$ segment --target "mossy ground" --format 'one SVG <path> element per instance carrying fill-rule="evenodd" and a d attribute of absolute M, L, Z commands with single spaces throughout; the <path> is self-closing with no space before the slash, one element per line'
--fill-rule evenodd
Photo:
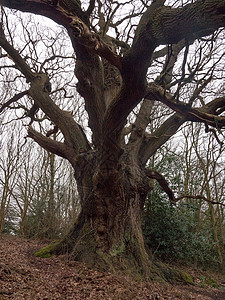
<path fill-rule="evenodd" d="M 162 270 L 165 277 L 168 282 L 174 284 L 189 284 L 193 285 L 194 283 L 193 278 L 187 273 L 181 270 L 176 269 L 172 268 L 165 268 Z"/>
<path fill-rule="evenodd" d="M 59 243 L 59 241 L 52 241 L 50 244 L 42 248 L 34 253 L 35 256 L 38 257 L 43 258 L 47 258 L 51 257 L 51 256 L 53 253 L 55 248 Z"/>
<path fill-rule="evenodd" d="M 88 268 L 85 264 L 69 260 L 67 254 L 57 256 L 53 255 L 46 260 L 34 256 L 35 249 L 39 249 L 47 244 L 37 240 L 28 240 L 13 236 L 0 236 L 0 299 L 38 299 L 50 299 L 130 299 L 134 300 L 161 299 L 192 299 L 201 300 L 210 299 L 225 300 L 225 279 L 224 274 L 214 273 L 209 273 L 196 268 L 188 268 L 178 265 L 152 264 L 152 273 L 155 266 L 155 271 L 163 276 L 162 272 L 163 268 L 182 269 L 183 272 L 188 273 L 194 278 L 195 285 L 173 284 L 164 283 L 141 280 L 134 280 L 123 274 L 108 272 L 101 272 Z M 219 284 L 219 289 L 212 286 L 215 284 L 214 280 Z M 208 283 L 206 287 L 200 287 L 204 281 Z M 55 241 L 51 246 L 58 245 Z M 50 249 L 48 244 L 47 249 Z"/>
<path fill-rule="evenodd" d="M 168 266 L 160 262 L 156 262 L 158 263 L 153 263 L 150 272 L 150 279 L 154 281 L 163 282 L 167 282 L 173 284 L 186 284 L 193 285 L 194 281 L 190 275 L 184 271 Z M 134 270 L 132 267 L 129 273 L 128 265 L 123 262 L 126 262 L 128 258 L 127 257 L 125 261 L 121 255 L 121 250 L 117 253 L 113 253 L 113 256 L 110 255 L 111 259 L 113 258 L 114 264 L 109 270 L 112 271 L 118 271 L 118 264 L 121 263 L 121 272 L 122 272 L 136 279 L 136 280 L 140 280 L 140 273 L 137 274 L 133 272 Z M 53 241 L 48 245 L 38 250 L 34 255 L 41 258 L 47 258 L 51 257 L 54 252 L 54 249 L 59 245 L 59 241 Z M 104 264 L 103 271 L 106 271 L 106 263 L 110 264 L 109 257 L 102 257 Z M 117 265 L 117 268 L 114 267 Z"/>
<path fill-rule="evenodd" d="M 180 284 L 193 285 L 194 283 L 192 276 L 185 271 L 178 268 L 167 265 L 159 261 L 153 263 L 151 275 L 151 279 L 154 281 L 167 282 L 173 284 Z"/>

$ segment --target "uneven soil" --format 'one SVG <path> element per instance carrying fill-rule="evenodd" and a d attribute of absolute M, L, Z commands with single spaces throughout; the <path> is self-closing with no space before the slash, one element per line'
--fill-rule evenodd
<path fill-rule="evenodd" d="M 216 275 L 217 288 L 211 286 L 207 286 L 206 282 L 209 275 L 204 273 L 191 270 L 191 274 L 194 278 L 196 284 L 194 286 L 186 285 L 171 285 L 163 283 L 141 282 L 135 281 L 120 274 L 105 273 L 90 269 L 83 264 L 70 261 L 67 255 L 43 259 L 34 256 L 35 251 L 48 244 L 37 240 L 29 240 L 11 236 L 0 235 L 0 300 L 5 299 L 11 299 L 54 300 L 58 299 L 62 300 L 73 299 L 77 300 L 82 299 L 110 300 L 149 299 L 155 300 L 168 299 L 193 299 L 206 300 L 210 299 L 219 300 L 225 300 L 225 278 L 221 276 Z"/>

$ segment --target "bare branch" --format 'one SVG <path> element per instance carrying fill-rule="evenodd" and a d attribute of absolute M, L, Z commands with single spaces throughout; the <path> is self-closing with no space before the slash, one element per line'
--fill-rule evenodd
<path fill-rule="evenodd" d="M 12 60 L 13 60 L 17 67 L 26 78 L 29 83 L 32 79 L 33 79 L 35 75 L 31 70 L 29 66 L 25 61 L 20 55 L 18 51 L 14 49 L 14 47 L 10 45 L 6 38 L 1 24 L 0 25 L 0 45 L 8 54 Z"/>
<path fill-rule="evenodd" d="M 178 57 L 178 55 L 183 48 L 185 47 L 186 43 L 184 39 L 175 45 L 169 45 L 166 47 L 158 51 L 153 53 L 152 60 L 158 57 L 165 55 L 167 56 L 166 59 L 163 69 L 160 74 L 160 75 L 156 80 L 157 83 L 166 89 L 167 89 L 172 79 L 172 75 L 173 69 Z"/>
<path fill-rule="evenodd" d="M 224 0 L 206 1 L 198 0 L 193 3 L 185 5 L 184 7 L 178 8 L 173 8 L 166 6 L 161 6 L 158 1 L 153 1 L 152 5 L 147 10 L 143 15 L 137 33 L 137 38 L 141 40 L 143 34 L 147 34 L 149 40 L 154 41 L 158 44 L 175 44 L 182 39 L 185 38 L 189 39 L 193 37 L 194 39 L 209 35 L 219 28 L 224 26 Z"/>
<path fill-rule="evenodd" d="M 95 0 L 90 0 L 88 10 L 87 8 L 86 12 L 89 17 L 93 11 L 95 7 Z"/>
<path fill-rule="evenodd" d="M 179 102 L 175 101 L 173 96 L 168 93 L 165 92 L 165 90 L 158 86 L 154 84 L 150 84 L 148 88 L 148 91 L 146 95 L 146 98 L 153 99 L 157 100 L 165 104 L 172 109 L 177 112 L 186 117 L 186 120 L 189 120 L 195 122 L 202 122 L 207 124 L 218 129 L 220 129 L 225 128 L 225 118 L 224 116 L 220 116 L 211 113 L 212 111 L 209 104 L 206 106 L 202 108 L 193 108 L 189 105 L 180 101 Z M 220 99 L 220 105 L 224 107 L 225 105 L 225 97 L 221 104 L 221 97 Z"/>
<path fill-rule="evenodd" d="M 84 46 L 89 50 L 103 57 L 109 61 L 119 69 L 121 69 L 120 57 L 113 52 L 110 48 L 104 41 L 100 39 L 99 35 L 95 33 L 90 31 L 89 27 L 89 21 L 86 14 L 80 8 L 78 4 L 71 0 L 70 1 L 60 0 L 58 5 L 54 5 L 50 3 L 43 0 L 23 1 L 9 0 L 0 0 L 1 5 L 27 12 L 39 13 L 41 15 L 46 16 L 50 18 L 59 24 L 65 26 L 71 36 L 72 41 L 75 41 L 75 43 L 79 43 Z M 73 8 L 76 6 L 76 9 Z"/>
<path fill-rule="evenodd" d="M 172 190 L 170 189 L 168 184 L 164 176 L 158 172 L 150 169 L 145 169 L 145 174 L 146 172 L 147 177 L 157 180 L 162 189 L 166 192 L 169 198 L 173 203 L 174 201 L 175 203 L 176 199 Z"/>
<path fill-rule="evenodd" d="M 0 109 L 0 113 L 6 108 L 10 106 L 12 103 L 16 102 L 23 97 L 23 96 L 28 95 L 28 90 L 27 90 L 25 91 L 24 91 L 12 97 L 12 98 L 2 105 Z"/>
<path fill-rule="evenodd" d="M 28 137 L 32 138 L 35 141 L 42 147 L 48 151 L 49 151 L 62 157 L 65 158 L 70 161 L 73 166 L 75 163 L 76 158 L 76 154 L 74 150 L 70 147 L 65 144 L 54 140 L 41 134 L 36 131 L 30 126 L 29 125 L 28 132 Z"/>
<path fill-rule="evenodd" d="M 157 129 L 151 134 L 149 135 L 143 140 L 139 153 L 140 160 L 143 165 L 145 165 L 150 157 L 167 141 L 175 134 L 180 127 L 186 120 L 185 116 L 181 116 L 180 114 L 176 113 L 170 117 Z"/>
<path fill-rule="evenodd" d="M 185 198 L 192 199 L 200 200 L 204 200 L 204 201 L 215 205 L 219 204 L 217 205 L 225 206 L 225 204 L 221 203 L 222 202 L 215 201 L 208 199 L 202 195 L 182 195 L 178 197 L 175 200 L 175 202 L 177 202 Z"/>
<path fill-rule="evenodd" d="M 78 125 L 72 117 L 71 113 L 61 110 L 53 101 L 50 97 L 48 92 L 46 92 L 44 88 L 47 78 L 46 74 L 38 74 L 35 79 L 31 83 L 31 87 L 29 93 L 32 97 L 37 105 L 44 111 L 63 133 L 65 139 L 65 143 L 70 146 L 73 147 L 77 154 L 82 149 L 88 149 L 91 147 L 87 144 L 87 140 L 84 137 Z"/>
<path fill-rule="evenodd" d="M 130 136 L 128 144 L 128 148 L 131 148 L 136 155 L 139 152 L 141 145 L 143 141 L 146 137 L 146 133 L 145 132 L 146 128 L 150 122 L 150 117 L 154 103 L 154 101 L 149 101 L 144 99 L 141 105 L 141 107 L 135 121 L 132 125 L 131 135 Z"/>
<path fill-rule="evenodd" d="M 150 169 L 145 169 L 145 174 L 146 172 L 147 177 L 157 180 L 162 189 L 165 191 L 169 198 L 173 203 L 175 203 L 185 198 L 192 199 L 200 199 L 212 204 L 218 204 L 224 206 L 225 206 L 225 204 L 222 203 L 217 201 L 213 201 L 209 199 L 208 199 L 202 195 L 182 195 L 178 197 L 175 197 L 173 192 L 170 188 L 164 176 L 158 172 Z"/>

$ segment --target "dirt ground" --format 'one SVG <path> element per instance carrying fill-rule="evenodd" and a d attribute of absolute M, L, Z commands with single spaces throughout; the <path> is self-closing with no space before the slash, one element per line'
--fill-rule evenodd
<path fill-rule="evenodd" d="M 66 255 L 57 257 L 55 256 L 46 259 L 34 257 L 34 252 L 47 244 L 36 240 L 28 240 L 16 237 L 0 235 L 0 300 L 5 299 L 27 299 L 54 300 L 58 299 L 62 300 L 73 299 L 77 300 L 82 299 L 110 300 L 149 299 L 153 300 L 170 299 L 197 299 L 206 300 L 210 299 L 219 300 L 225 300 L 225 278 L 219 277 L 218 282 L 220 287 L 216 288 L 206 286 L 202 287 L 202 278 L 206 278 L 206 275 L 202 276 L 197 276 L 196 271 L 190 275 L 194 275 L 196 284 L 195 286 L 175 285 L 147 282 L 137 282 L 124 276 L 108 273 L 99 272 L 88 268 L 83 264 L 69 261 Z"/>

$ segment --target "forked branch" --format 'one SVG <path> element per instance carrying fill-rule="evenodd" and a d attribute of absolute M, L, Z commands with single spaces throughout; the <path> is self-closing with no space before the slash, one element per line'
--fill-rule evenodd
<path fill-rule="evenodd" d="M 62 143 L 54 140 L 48 137 L 43 135 L 40 133 L 36 131 L 30 126 L 29 125 L 28 132 L 28 137 L 32 138 L 35 142 L 36 142 L 42 147 L 48 151 L 49 151 L 64 158 L 65 158 L 70 161 L 72 165 L 75 165 L 75 162 L 76 154 L 72 147 L 67 146 L 65 143 Z"/>
<path fill-rule="evenodd" d="M 218 205 L 225 206 L 225 204 L 224 204 L 220 202 L 211 200 L 207 198 L 202 195 L 195 195 L 197 196 L 191 195 L 182 195 L 178 197 L 177 197 L 175 201 L 177 202 L 185 198 L 191 199 L 202 200 L 209 203 L 216 205 Z"/>
<path fill-rule="evenodd" d="M 27 90 L 25 91 L 24 91 L 20 93 L 17 94 L 10 99 L 0 107 L 0 113 L 5 109 L 11 105 L 12 103 L 16 102 L 20 99 L 26 95 L 28 95 L 28 90 Z"/>
<path fill-rule="evenodd" d="M 209 102 L 204 108 L 194 108 L 190 106 L 190 105 L 180 101 L 176 101 L 172 95 L 168 93 L 161 87 L 155 84 L 149 84 L 145 98 L 148 99 L 154 99 L 159 101 L 165 104 L 172 109 L 182 115 L 186 117 L 186 120 L 189 120 L 193 122 L 199 122 L 207 124 L 218 129 L 225 128 L 225 117 L 214 114 L 214 111 L 212 111 L 212 107 Z M 219 99 L 220 107 L 216 108 L 223 108 L 222 113 L 225 109 L 225 100 L 224 96 L 222 102 L 220 97 Z M 215 101 L 212 101 L 214 108 L 216 104 Z"/>
<path fill-rule="evenodd" d="M 202 195 L 180 195 L 179 197 L 175 197 L 174 193 L 170 188 L 168 183 L 163 175 L 158 172 L 154 170 L 149 169 L 145 169 L 145 172 L 148 178 L 154 179 L 158 181 L 159 184 L 163 190 L 167 194 L 169 198 L 172 203 L 175 203 L 185 198 L 191 199 L 202 200 L 209 203 L 214 204 L 214 205 L 217 204 L 224 206 L 225 206 L 225 204 L 222 203 L 217 201 L 214 201 L 205 197 Z"/>
<path fill-rule="evenodd" d="M 34 74 L 31 70 L 29 66 L 25 61 L 20 55 L 18 51 L 8 42 L 5 36 L 2 24 L 0 24 L 0 46 L 7 52 L 9 56 L 14 62 L 16 66 L 26 78 L 27 80 L 27 82 L 29 82 L 34 78 Z"/>

